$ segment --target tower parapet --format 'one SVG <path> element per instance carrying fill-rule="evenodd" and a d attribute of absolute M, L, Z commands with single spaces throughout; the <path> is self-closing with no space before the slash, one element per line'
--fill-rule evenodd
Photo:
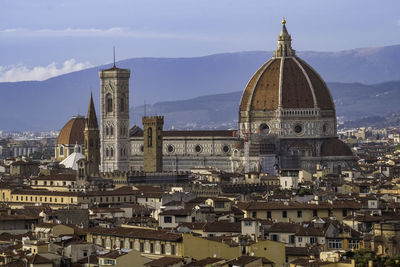
<path fill-rule="evenodd" d="M 142 121 L 143 125 L 145 122 L 146 124 L 148 123 L 152 124 L 155 123 L 162 124 L 163 126 L 164 122 L 164 116 L 144 116 L 143 118 L 142 116 Z"/>

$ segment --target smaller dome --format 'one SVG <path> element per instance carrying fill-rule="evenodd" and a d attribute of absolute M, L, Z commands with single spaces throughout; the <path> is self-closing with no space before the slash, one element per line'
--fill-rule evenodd
<path fill-rule="evenodd" d="M 57 140 L 57 144 L 70 145 L 80 144 L 84 144 L 84 138 L 85 118 L 82 116 L 75 116 L 69 121 L 68 121 L 62 129 L 59 135 Z"/>
<path fill-rule="evenodd" d="M 353 156 L 353 154 L 351 150 L 347 144 L 338 139 L 329 139 L 322 144 L 321 151 L 321 156 L 325 157 L 344 156 Z"/>

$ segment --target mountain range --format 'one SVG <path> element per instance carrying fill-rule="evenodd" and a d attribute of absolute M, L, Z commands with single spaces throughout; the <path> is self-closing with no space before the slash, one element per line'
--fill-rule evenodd
<path fill-rule="evenodd" d="M 347 127 L 376 125 L 374 126 L 386 126 L 400 123 L 400 120 L 389 119 L 390 117 L 399 118 L 400 110 L 399 102 L 400 96 L 400 81 L 396 81 L 371 85 L 367 85 L 358 83 L 328 83 L 334 99 L 339 122 L 343 122 Z M 134 122 L 140 122 L 140 118 L 145 113 L 153 115 L 162 113 L 165 117 L 165 127 L 168 129 L 172 128 L 183 129 L 218 129 L 237 128 L 238 111 L 238 107 L 242 93 L 242 91 L 239 91 L 230 93 L 204 96 L 180 101 L 159 102 L 152 105 L 141 106 L 134 109 Z"/>
<path fill-rule="evenodd" d="M 189 128 L 234 128 L 238 113 L 238 108 L 241 92 L 252 75 L 262 64 L 272 56 L 272 52 L 254 51 L 220 54 L 191 58 L 134 58 L 117 62 L 118 67 L 131 69 L 130 90 L 130 100 L 133 114 L 132 123 L 140 124 L 140 117 L 145 111 L 144 105 L 146 101 L 146 114 L 166 115 L 166 127 Z M 353 120 L 378 114 L 383 116 L 399 111 L 398 102 L 400 91 L 400 71 L 400 45 L 375 48 L 363 48 L 337 52 L 298 52 L 298 56 L 307 61 L 327 81 L 336 103 L 337 115 L 345 120 Z M 97 111 L 99 115 L 99 80 L 98 71 L 111 65 L 104 65 L 59 76 L 43 81 L 0 83 L 0 130 L 32 130 L 37 131 L 59 129 L 74 115 L 79 113 L 85 115 L 91 90 L 94 96 Z"/>

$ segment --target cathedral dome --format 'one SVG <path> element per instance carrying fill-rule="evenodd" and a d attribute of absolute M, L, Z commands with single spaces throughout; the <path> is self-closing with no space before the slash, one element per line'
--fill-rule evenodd
<path fill-rule="evenodd" d="M 84 142 L 85 117 L 81 116 L 75 116 L 69 121 L 68 121 L 62 129 L 59 135 L 57 140 L 57 144 L 68 145 L 83 144 Z"/>
<path fill-rule="evenodd" d="M 244 138 L 249 135 L 255 134 L 265 138 L 269 134 L 286 138 L 324 138 L 337 136 L 336 115 L 334 103 L 327 85 L 314 69 L 296 55 L 291 43 L 291 38 L 285 26 L 286 21 L 283 21 L 282 30 L 278 37 L 278 47 L 275 51 L 273 57 L 262 65 L 251 78 L 243 92 L 239 108 L 239 136 Z"/>
<path fill-rule="evenodd" d="M 274 57 L 262 65 L 260 69 L 255 73 L 248 83 L 242 95 L 240 106 L 240 111 L 266 111 L 275 110 L 279 108 L 286 109 L 300 109 L 317 108 L 323 110 L 334 110 L 334 104 L 328 88 L 323 80 L 313 68 L 295 55 L 295 51 L 291 47 L 291 37 L 288 33 L 284 23 L 278 39 L 278 49 L 274 52 Z"/>
<path fill-rule="evenodd" d="M 265 63 L 253 76 L 248 83 L 242 95 L 240 106 L 240 111 L 258 111 L 275 110 L 279 107 L 284 109 L 309 108 L 318 108 L 324 110 L 334 110 L 334 104 L 328 88 L 325 83 L 315 70 L 305 62 L 299 58 L 295 57 L 287 57 L 273 58 Z"/>

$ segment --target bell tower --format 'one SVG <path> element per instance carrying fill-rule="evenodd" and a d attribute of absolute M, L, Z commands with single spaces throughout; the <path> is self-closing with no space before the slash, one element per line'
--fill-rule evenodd
<path fill-rule="evenodd" d="M 148 173 L 163 172 L 163 157 L 162 153 L 163 143 L 163 137 L 162 133 L 163 129 L 164 117 L 162 116 L 146 116 L 142 118 L 143 128 L 144 141 L 143 150 L 143 154 L 144 172 Z"/>
<path fill-rule="evenodd" d="M 98 122 L 94 104 L 92 94 L 91 95 L 87 115 L 85 123 L 84 135 L 85 143 L 85 154 L 87 165 L 86 173 L 90 176 L 96 176 L 99 174 L 100 158 L 100 142 Z"/>
<path fill-rule="evenodd" d="M 116 171 L 125 172 L 129 172 L 130 145 L 129 140 L 129 86 L 130 70 L 117 68 L 114 61 L 114 66 L 109 69 L 102 70 L 99 72 L 101 92 L 101 158 L 101 172 L 112 172 Z"/>

